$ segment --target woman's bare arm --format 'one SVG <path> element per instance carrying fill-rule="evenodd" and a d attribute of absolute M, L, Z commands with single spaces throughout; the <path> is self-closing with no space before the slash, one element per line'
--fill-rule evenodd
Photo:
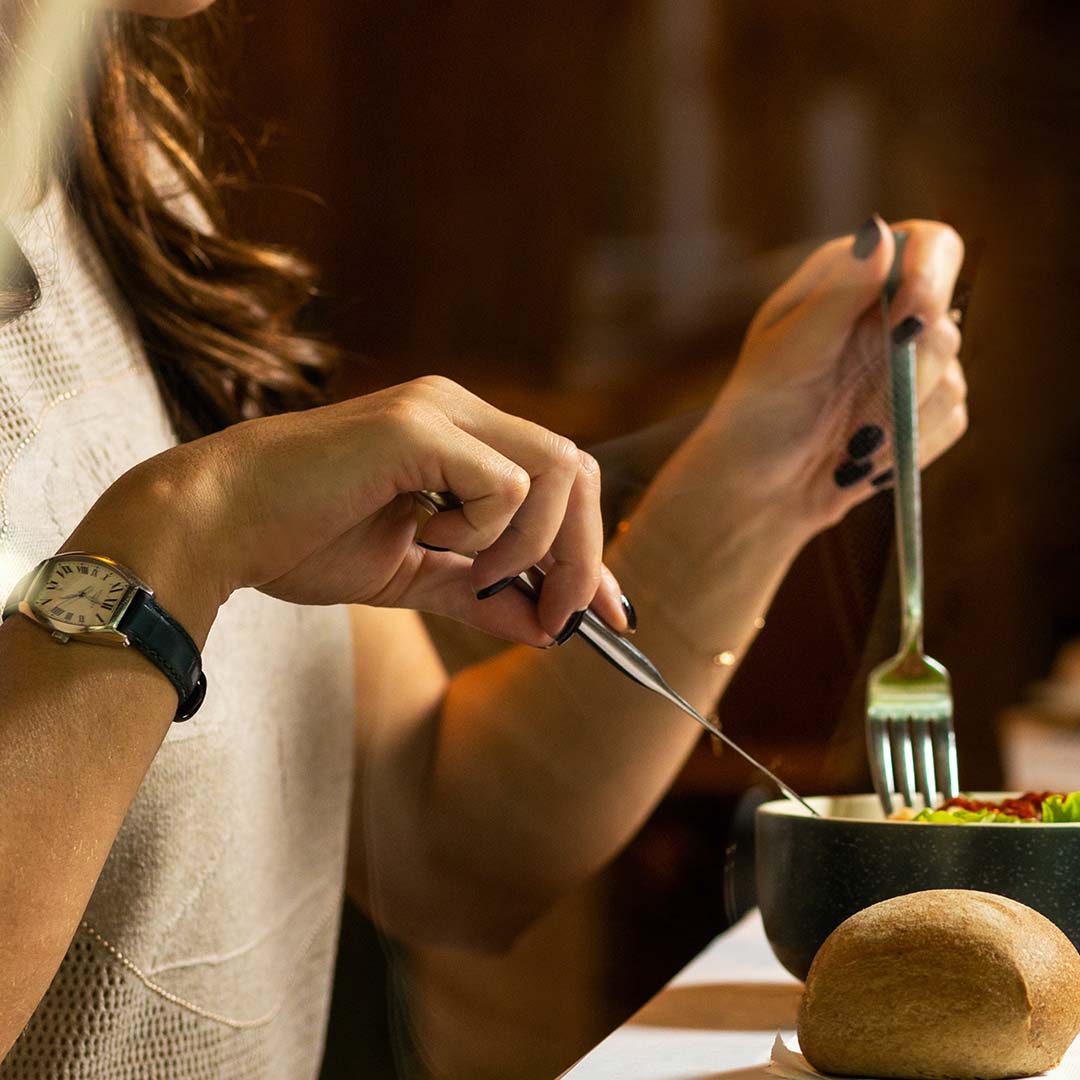
<path fill-rule="evenodd" d="M 358 699 L 358 764 L 349 877 L 350 891 L 389 931 L 408 939 L 501 950 L 559 894 L 602 866 L 632 836 L 671 782 L 700 734 L 700 728 L 667 703 L 623 677 L 579 641 L 546 651 L 517 647 L 447 679 L 419 620 L 409 613 L 360 609 L 355 612 Z M 641 627 L 634 639 L 684 695 L 700 710 L 709 711 L 735 669 L 711 662 L 724 649 L 741 658 L 757 630 L 756 624 L 808 533 L 781 503 L 758 502 L 731 492 L 724 520 L 714 523 L 723 542 L 704 551 L 694 545 L 695 508 L 644 505 L 605 556 L 633 598 Z"/>
<path fill-rule="evenodd" d="M 177 694 L 172 685 L 150 661 L 134 650 L 59 643 L 24 617 L 12 617 L 0 625 L 0 957 L 0 1059 L 6 1054 L 47 988 L 69 944 L 129 806 L 177 710 Z M 78 529 L 64 549 L 105 553 L 131 568 L 154 588 L 159 602 L 183 624 L 201 650 L 216 610 L 215 600 L 203 593 L 186 550 L 175 543 L 176 532 L 163 527 L 167 508 L 147 500 L 138 505 L 129 501 L 122 516 L 101 515 Z"/>

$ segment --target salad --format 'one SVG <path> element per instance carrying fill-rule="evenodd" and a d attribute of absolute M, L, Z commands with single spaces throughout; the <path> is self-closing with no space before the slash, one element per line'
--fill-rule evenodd
<path fill-rule="evenodd" d="M 928 808 L 917 813 L 911 808 L 901 808 L 890 815 L 891 819 L 940 824 L 985 823 L 1080 823 L 1080 790 L 1070 793 L 1046 792 L 1028 792 L 1016 798 L 1007 798 L 996 802 L 975 800 L 961 796 L 949 799 L 935 809 Z"/>

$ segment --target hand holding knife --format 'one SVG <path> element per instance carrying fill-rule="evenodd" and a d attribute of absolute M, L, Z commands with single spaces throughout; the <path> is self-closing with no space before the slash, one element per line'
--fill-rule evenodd
<path fill-rule="evenodd" d="M 573 631 L 619 671 L 640 685 L 663 697 L 694 719 L 704 728 L 722 741 L 773 782 L 785 796 L 799 802 L 814 816 L 818 816 L 816 811 L 798 794 L 723 732 L 718 725 L 706 718 L 669 685 L 649 658 L 626 638 L 614 630 L 592 610 L 586 610 L 577 626 Z M 414 493 L 414 499 L 422 509 L 433 515 L 445 510 L 459 509 L 462 504 L 450 493 L 423 491 Z M 514 578 L 513 587 L 534 601 L 538 601 L 544 572 L 542 568 L 535 566 Z"/>

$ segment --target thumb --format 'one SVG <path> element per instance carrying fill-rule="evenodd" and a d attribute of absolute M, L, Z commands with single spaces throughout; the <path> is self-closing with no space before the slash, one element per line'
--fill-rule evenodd
<path fill-rule="evenodd" d="M 871 306 L 878 303 L 894 257 L 895 247 L 894 237 L 880 217 L 875 215 L 859 232 L 852 243 L 836 249 L 828 272 L 774 328 L 775 333 L 792 336 L 804 355 L 823 358 L 835 356 L 859 320 Z"/>

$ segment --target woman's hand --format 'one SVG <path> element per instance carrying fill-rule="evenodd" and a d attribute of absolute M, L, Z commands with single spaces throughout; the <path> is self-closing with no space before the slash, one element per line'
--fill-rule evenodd
<path fill-rule="evenodd" d="M 746 463 L 744 480 L 758 494 L 787 501 L 811 534 L 831 524 L 890 480 L 888 372 L 879 298 L 893 260 L 894 242 L 890 230 L 875 216 L 853 237 L 842 237 L 821 247 L 761 307 L 749 328 L 735 372 L 685 451 L 695 447 L 722 469 L 725 457 Z M 966 430 L 965 381 L 959 361 L 960 334 L 947 312 L 963 256 L 963 242 L 949 226 L 927 221 L 905 221 L 892 227 L 908 233 L 902 268 L 903 282 L 889 309 L 890 332 L 915 336 L 918 360 L 920 455 L 924 466 L 945 451 Z"/>
<path fill-rule="evenodd" d="M 148 504 L 183 528 L 219 600 L 245 585 L 293 602 L 312 604 L 354 603 L 415 608 L 449 616 L 506 638 L 542 647 L 556 639 L 573 614 L 591 604 L 617 629 L 626 625 L 618 583 L 603 566 L 598 467 L 569 440 L 499 411 L 445 378 L 429 377 L 333 406 L 247 422 L 161 454 L 123 476 L 89 515 L 143 513 Z M 416 544 L 417 518 L 411 491 L 452 491 L 463 504 L 460 510 L 444 512 L 424 525 L 424 548 Z M 542 559 L 549 566 L 538 607 L 505 584 L 519 572 Z M 480 552 L 475 560 L 455 552 Z"/>

